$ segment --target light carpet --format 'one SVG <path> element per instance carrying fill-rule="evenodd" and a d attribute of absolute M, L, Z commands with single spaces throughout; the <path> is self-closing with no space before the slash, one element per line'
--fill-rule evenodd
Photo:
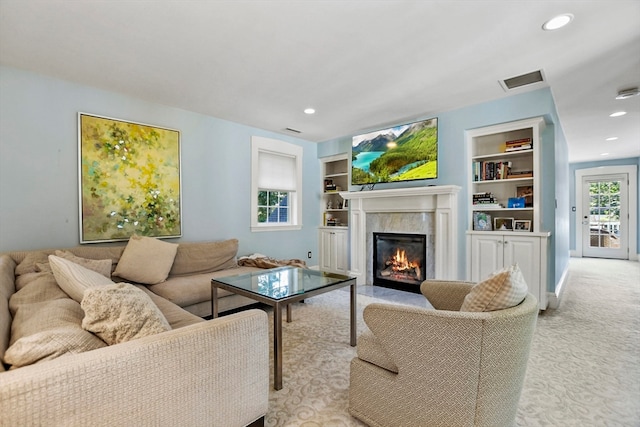
<path fill-rule="evenodd" d="M 558 310 L 548 310 L 539 316 L 517 418 L 517 426 L 640 426 L 640 266 L 637 262 L 593 259 L 571 259 L 564 295 Z M 349 346 L 349 293 L 341 290 L 310 298 L 303 304 L 295 304 L 293 311 L 294 322 L 283 322 L 283 389 L 270 391 L 270 403 L 265 422 L 266 426 L 365 426 L 348 414 L 349 362 L 356 354 L 356 348 Z M 362 309 L 370 303 L 386 301 L 358 294 L 358 333 L 366 328 L 362 319 Z"/>

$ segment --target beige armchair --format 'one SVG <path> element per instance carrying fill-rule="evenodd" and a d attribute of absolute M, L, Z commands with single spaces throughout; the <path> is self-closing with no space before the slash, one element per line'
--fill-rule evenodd
<path fill-rule="evenodd" d="M 351 362 L 349 408 L 350 414 L 371 426 L 381 427 L 422 426 L 481 426 L 494 427 L 515 425 L 515 419 L 537 317 L 537 300 L 529 293 L 523 302 L 512 308 L 488 312 L 462 312 L 458 311 L 473 284 L 466 282 L 438 281 L 425 281 L 421 286 L 421 292 L 436 309 L 374 303 L 364 309 L 364 319 L 369 329 L 359 337 L 356 356 Z"/>

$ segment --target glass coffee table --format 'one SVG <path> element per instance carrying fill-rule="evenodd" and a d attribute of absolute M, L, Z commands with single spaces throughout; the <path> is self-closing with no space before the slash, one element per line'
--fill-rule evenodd
<path fill-rule="evenodd" d="M 218 314 L 218 301 L 217 292 L 218 288 L 250 298 L 273 307 L 274 312 L 274 388 L 278 390 L 282 389 L 282 311 L 286 306 L 287 318 L 288 322 L 292 321 L 291 304 L 327 292 L 350 285 L 350 346 L 356 346 L 356 279 L 348 276 L 296 267 L 287 266 L 232 276 L 215 278 L 211 280 L 212 290 L 212 317 L 216 318 Z"/>

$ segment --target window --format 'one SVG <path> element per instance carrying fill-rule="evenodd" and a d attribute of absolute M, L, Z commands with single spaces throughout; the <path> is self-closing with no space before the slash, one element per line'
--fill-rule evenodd
<path fill-rule="evenodd" d="M 252 231 L 265 231 L 301 229 L 301 225 L 302 148 L 296 145 L 276 140 L 253 136 L 252 141 L 252 190 L 251 194 L 252 206 L 252 218 L 251 227 Z"/>

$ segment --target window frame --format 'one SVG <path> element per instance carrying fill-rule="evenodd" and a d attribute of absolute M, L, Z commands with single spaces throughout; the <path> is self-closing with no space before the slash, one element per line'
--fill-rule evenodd
<path fill-rule="evenodd" d="M 252 136 L 251 141 L 251 232 L 275 231 L 298 230 L 302 229 L 302 161 L 303 151 L 302 147 L 282 141 L 258 136 Z M 259 157 L 261 151 L 270 154 L 295 158 L 295 190 L 291 191 L 283 191 L 282 189 L 260 188 L 258 184 L 260 175 L 259 164 Z M 258 223 L 258 193 L 261 191 L 271 191 L 288 192 L 288 223 Z"/>

